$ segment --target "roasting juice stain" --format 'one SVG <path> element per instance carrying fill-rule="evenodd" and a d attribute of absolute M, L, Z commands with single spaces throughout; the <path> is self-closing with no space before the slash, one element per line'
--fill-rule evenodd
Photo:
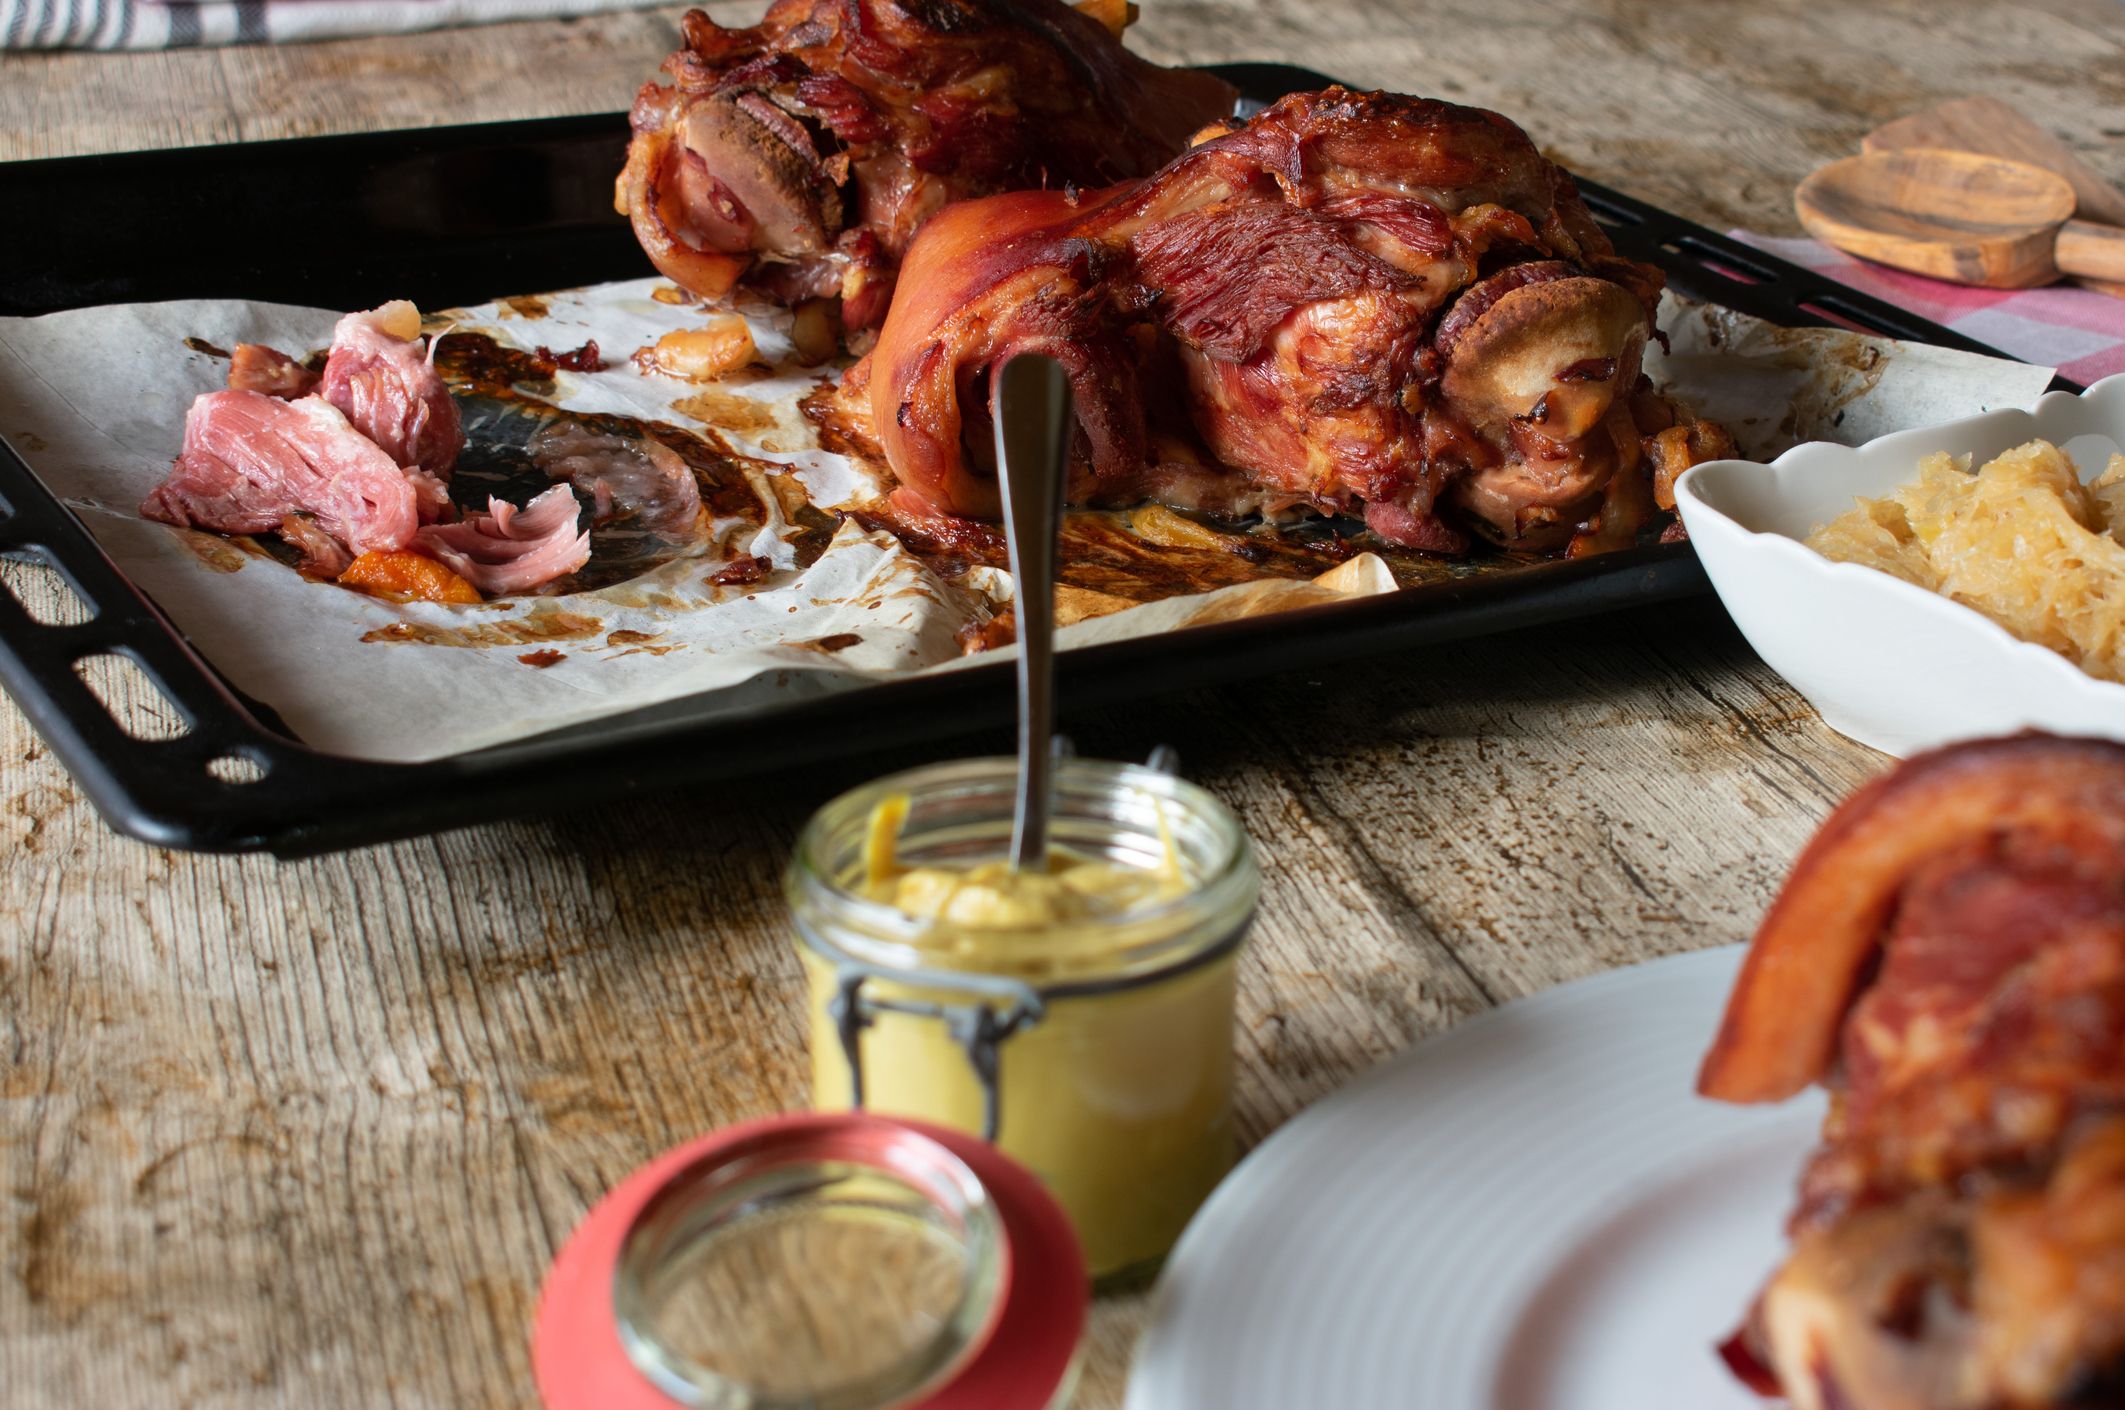
<path fill-rule="evenodd" d="M 491 495 L 522 503 L 554 482 L 538 460 L 534 440 L 541 432 L 564 426 L 621 441 L 652 439 L 677 455 L 692 471 L 706 514 L 716 520 L 761 528 L 768 518 L 755 482 L 763 482 L 796 532 L 791 537 L 800 569 L 816 559 L 832 536 L 835 520 L 808 505 L 786 467 L 741 456 L 710 428 L 691 429 L 614 414 L 574 412 L 544 400 L 554 392 L 555 365 L 533 353 L 505 346 L 488 333 L 470 329 L 442 340 L 435 363 L 457 398 L 467 440 L 451 479 L 452 498 L 464 509 L 483 509 Z M 585 568 L 540 590 L 543 595 L 612 589 L 698 547 L 699 525 L 674 533 L 645 525 L 636 514 L 620 513 L 602 522 L 590 522 L 591 558 Z"/>
<path fill-rule="evenodd" d="M 519 655 L 516 659 L 523 664 L 542 669 L 555 665 L 566 659 L 565 654 L 553 648 L 544 648 L 539 650 Z"/>
<path fill-rule="evenodd" d="M 250 536 L 238 535 L 222 535 L 190 528 L 175 528 L 175 532 L 181 541 L 205 565 L 216 572 L 231 573 L 241 570 L 251 557 L 272 557 L 266 548 Z"/>
<path fill-rule="evenodd" d="M 834 654 L 859 644 L 863 639 L 859 633 L 843 632 L 812 639 L 782 643 L 793 649 L 812 651 L 824 655 Z"/>
<path fill-rule="evenodd" d="M 529 319 L 543 319 L 549 315 L 549 305 L 544 297 L 537 295 L 520 295 L 499 300 L 499 308 L 505 311 L 503 317 L 514 316 Z"/>
<path fill-rule="evenodd" d="M 628 629 L 617 629 L 607 633 L 605 643 L 614 657 L 638 654 L 661 656 L 683 648 L 684 643 L 669 643 L 661 641 L 662 634 Z"/>
<path fill-rule="evenodd" d="M 609 653 L 604 659 L 615 659 L 626 656 L 644 654 L 660 657 L 686 648 L 684 642 L 668 642 L 661 640 L 662 634 L 623 629 L 607 632 L 605 644 Z"/>
<path fill-rule="evenodd" d="M 454 626 L 408 621 L 395 622 L 365 633 L 360 639 L 366 643 L 408 642 L 450 647 L 486 647 L 524 645 L 545 641 L 578 640 L 596 636 L 604 624 L 596 617 L 560 610 L 535 611 L 525 616 L 496 622 Z"/>
<path fill-rule="evenodd" d="M 771 408 L 761 401 L 714 388 L 709 388 L 673 401 L 673 410 L 726 431 L 749 432 L 774 429 L 779 423 Z"/>
<path fill-rule="evenodd" d="M 226 360 L 231 358 L 231 352 L 196 336 L 187 336 L 182 340 L 185 347 L 210 357 Z"/>

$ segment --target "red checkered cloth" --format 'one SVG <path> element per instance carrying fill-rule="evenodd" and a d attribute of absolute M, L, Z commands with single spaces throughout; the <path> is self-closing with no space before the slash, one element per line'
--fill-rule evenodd
<path fill-rule="evenodd" d="M 661 0 L 0 0 L 0 49 L 165 49 L 245 43 L 294 42 L 356 35 L 401 32 L 520 19 L 561 17 L 656 4 Z"/>
<path fill-rule="evenodd" d="M 2063 376 L 2084 385 L 2125 370 L 2125 299 L 2068 284 L 2025 290 L 1994 290 L 1947 283 L 1868 263 L 1810 239 L 1769 237 L 1746 231 L 1733 231 L 1733 238 L 1815 271 L 2021 359 L 2056 368 Z"/>

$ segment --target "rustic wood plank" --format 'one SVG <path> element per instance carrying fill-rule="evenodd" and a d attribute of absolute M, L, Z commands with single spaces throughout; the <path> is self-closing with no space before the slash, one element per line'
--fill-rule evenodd
<path fill-rule="evenodd" d="M 0 56 L 0 160 L 610 111 L 623 108 L 676 41 L 676 19 L 685 6 L 609 13 L 569 22 L 524 22 L 369 39 L 350 39 L 271 47 L 248 46 L 117 54 L 59 52 Z M 713 5 L 718 15 L 737 15 L 758 5 Z"/>
<path fill-rule="evenodd" d="M 604 1189 L 653 1153 L 711 1126 L 804 1102 L 803 1017 L 776 882 L 793 830 L 850 772 L 818 769 L 703 798 L 676 795 L 294 863 L 175 855 L 112 837 L 12 706 L 0 709 L 0 1265 L 0 1398 L 19 1404 L 521 1406 L 531 1398 L 525 1335 L 540 1276 L 558 1241 Z M 1742 938 L 1813 823 L 1880 759 L 1830 733 L 1707 605 L 1515 634 L 1333 672 L 1291 675 L 1067 718 L 1086 752 L 1136 757 L 1165 739 L 1186 744 L 1190 771 L 1238 808 L 1265 862 L 1263 909 L 1242 969 L 1240 1123 L 1250 1142 L 1371 1063 L 1492 1003 L 1620 963 Z M 1293 55 L 1352 80 L 1502 107 L 1587 173 L 1706 221 L 1788 230 L 1792 182 L 1888 116 L 1971 91 L 2007 97 L 2113 177 L 2125 111 L 2115 0 L 1825 6 L 1802 0 L 1695 7 L 1529 0 L 1402 5 L 1398 0 L 1148 0 L 1135 44 L 1169 62 Z M 672 42 L 672 8 L 583 20 L 270 49 L 0 58 L 0 157 L 21 157 L 619 108 Z M 1081 1406 L 1117 1406 L 1145 1298 L 1105 1300 L 1094 1313 Z M 52 591 L 32 570 L 6 563 L 0 577 L 33 603 Z M 1007 743 L 993 737 L 866 762 L 866 769 Z M 150 720 L 158 705 L 119 681 L 118 706 Z"/>

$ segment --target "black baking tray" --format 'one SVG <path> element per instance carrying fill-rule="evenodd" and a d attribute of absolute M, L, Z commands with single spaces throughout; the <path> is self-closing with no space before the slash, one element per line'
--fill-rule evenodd
<path fill-rule="evenodd" d="M 684 699 L 419 766 L 333 756 L 306 747 L 220 678 L 4 442 L 0 442 L 0 552 L 43 560 L 65 578 L 94 614 L 76 625 L 42 625 L 0 591 L 0 681 L 114 829 L 147 842 L 184 849 L 306 854 L 799 764 L 996 726 L 1015 708 L 1008 663 L 867 686 L 811 701 L 703 723 Z M 99 303 L 221 296 L 351 309 L 406 297 L 427 308 L 637 276 L 649 270 L 611 199 L 628 134 L 620 114 L 0 164 L 0 314 L 34 314 Z M 1699 594 L 1708 586 L 1690 547 L 1676 543 L 1069 652 L 1058 661 L 1059 690 L 1072 708 Z M 1622 253 L 1660 265 L 1677 291 L 1786 325 L 1835 323 L 1950 348 L 1995 350 L 1629 197 L 1583 180 L 1580 189 Z M 75 662 L 103 652 L 130 658 L 159 686 L 190 728 L 175 738 L 142 741 L 124 733 L 76 673 Z M 1257 101 L 1327 85 L 1327 77 L 1285 64 L 1231 64 L 1214 69 Z"/>

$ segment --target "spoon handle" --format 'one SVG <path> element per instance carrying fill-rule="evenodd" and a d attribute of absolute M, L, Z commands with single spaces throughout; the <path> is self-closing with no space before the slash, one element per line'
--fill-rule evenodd
<path fill-rule="evenodd" d="M 1014 805 L 1012 863 L 1018 869 L 1045 868 L 1051 803 L 1053 712 L 1052 646 L 1056 547 L 1066 461 L 1073 427 L 1071 393 L 1063 365 L 1047 356 L 1030 354 L 1013 357 L 996 372 L 992 385 L 996 456 L 1014 593 L 1018 643 L 1017 680 L 1019 703 L 1019 783 Z"/>
<path fill-rule="evenodd" d="M 2054 262 L 2062 273 L 2112 282 L 2125 281 L 2125 228 L 2076 219 L 2065 222 L 2059 231 L 2054 252 Z"/>

